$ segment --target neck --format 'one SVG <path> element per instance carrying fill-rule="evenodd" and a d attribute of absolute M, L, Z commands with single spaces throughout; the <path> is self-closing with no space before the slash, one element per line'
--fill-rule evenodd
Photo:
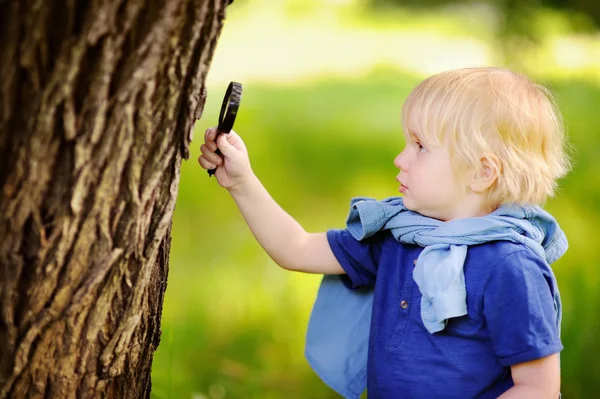
<path fill-rule="evenodd" d="M 458 219 L 477 217 L 485 216 L 497 209 L 497 206 L 490 205 L 481 194 L 470 192 L 461 203 L 454 211 L 446 221 Z"/>

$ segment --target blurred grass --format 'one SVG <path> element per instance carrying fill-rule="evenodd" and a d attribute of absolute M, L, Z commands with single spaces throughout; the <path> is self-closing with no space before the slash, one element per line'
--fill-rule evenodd
<path fill-rule="evenodd" d="M 224 87 L 210 87 L 204 117 L 197 124 L 191 159 L 182 165 L 182 178 L 174 217 L 170 270 L 162 322 L 163 336 L 153 364 L 153 398 L 241 398 L 254 399 L 337 398 L 309 369 L 303 354 L 306 326 L 320 277 L 287 272 L 279 269 L 256 243 L 228 194 L 196 164 L 204 129 L 216 123 Z M 235 129 L 245 140 L 255 172 L 276 200 L 309 231 L 322 231 L 329 228 L 343 227 L 351 197 L 360 195 L 381 198 L 397 195 L 396 170 L 391 161 L 403 145 L 399 112 L 404 99 L 420 78 L 395 71 L 380 69 L 361 79 L 328 78 L 296 85 L 245 84 L 242 102 Z M 545 206 L 557 218 L 570 240 L 570 250 L 554 267 L 562 294 L 564 307 L 562 368 L 563 398 L 600 397 L 600 374 L 597 367 L 600 351 L 596 333 L 600 327 L 599 305 L 600 255 L 596 227 L 600 221 L 600 112 L 600 87 L 584 80 L 553 80 L 545 82 L 557 95 L 574 148 L 575 169 L 561 184 L 560 195 Z"/>

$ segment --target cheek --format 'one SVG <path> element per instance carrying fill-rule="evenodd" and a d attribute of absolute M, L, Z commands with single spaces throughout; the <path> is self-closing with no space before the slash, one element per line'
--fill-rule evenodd
<path fill-rule="evenodd" d="M 429 191 L 443 192 L 452 189 L 455 185 L 455 179 L 452 171 L 444 166 L 428 164 L 429 165 L 423 165 L 418 169 L 418 173 L 413 173 L 413 185 L 416 180 L 416 184 L 426 185 Z"/>

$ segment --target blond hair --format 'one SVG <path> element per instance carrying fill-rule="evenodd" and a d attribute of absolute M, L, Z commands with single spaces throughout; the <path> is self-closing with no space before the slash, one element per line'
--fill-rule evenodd
<path fill-rule="evenodd" d="M 558 179 L 564 176 L 570 168 L 566 139 L 560 114 L 549 90 L 533 82 L 526 77 L 506 69 L 485 67 L 460 69 L 439 73 L 423 81 L 411 92 L 403 107 L 403 124 L 406 135 L 413 133 L 426 143 L 447 145 L 455 171 L 459 178 L 469 170 L 481 170 L 481 156 L 493 154 L 500 160 L 499 177 L 487 193 L 489 202 L 498 205 L 505 203 L 540 204 L 555 193 Z"/>

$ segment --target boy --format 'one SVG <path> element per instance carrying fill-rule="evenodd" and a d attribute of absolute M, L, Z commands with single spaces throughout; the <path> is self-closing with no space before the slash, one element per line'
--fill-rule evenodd
<path fill-rule="evenodd" d="M 407 145 L 394 161 L 402 196 L 381 201 L 353 199 L 346 229 L 309 234 L 274 202 L 252 171 L 244 144 L 235 132 L 217 137 L 215 127 L 207 130 L 198 163 L 205 169 L 216 168 L 217 182 L 229 191 L 259 243 L 278 265 L 287 270 L 326 274 L 310 321 L 306 357 L 323 380 L 346 398 L 357 398 L 366 386 L 369 398 L 558 398 L 560 390 L 559 352 L 563 349 L 559 335 L 561 310 L 557 284 L 549 265 L 567 250 L 566 238 L 553 218 L 536 205 L 555 193 L 556 181 L 569 171 L 565 140 L 558 112 L 546 90 L 521 75 L 499 68 L 471 68 L 440 73 L 423 81 L 411 93 L 403 106 L 403 124 Z M 366 294 L 357 288 L 372 287 Z M 222 157 L 214 153 L 219 147 Z"/>

